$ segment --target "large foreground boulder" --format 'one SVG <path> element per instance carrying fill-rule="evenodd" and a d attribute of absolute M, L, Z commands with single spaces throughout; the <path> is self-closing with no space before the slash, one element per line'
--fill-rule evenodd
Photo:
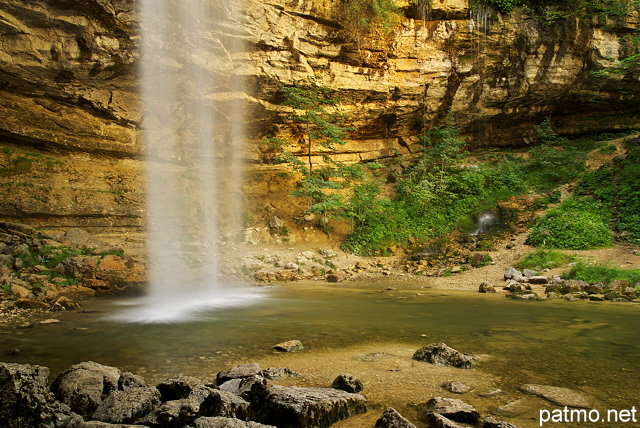
<path fill-rule="evenodd" d="M 104 422 L 119 424 L 130 424 L 150 413 L 161 405 L 161 394 L 156 388 L 142 387 L 132 388 L 122 391 L 113 391 L 100 405 L 93 414 L 93 419 Z"/>
<path fill-rule="evenodd" d="M 90 417 L 106 397 L 113 391 L 118 389 L 120 378 L 122 374 L 120 370 L 116 368 L 89 361 L 80 363 L 72 366 L 58 375 L 52 385 L 51 389 L 58 400 L 70 406 L 73 411 L 83 416 Z"/>
<path fill-rule="evenodd" d="M 279 427 L 327 427 L 336 422 L 366 411 L 366 400 L 364 396 L 331 388 L 318 388 L 290 387 L 275 385 L 268 389 L 263 405 L 258 412 L 257 419 L 263 423 L 275 425 Z"/>
<path fill-rule="evenodd" d="M 204 385 L 204 382 L 198 378 L 190 376 L 186 376 L 182 375 L 174 378 L 168 379 L 160 383 L 156 387 L 161 393 L 163 402 L 187 398 L 194 388 L 199 385 Z"/>
<path fill-rule="evenodd" d="M 218 417 L 201 417 L 195 421 L 195 427 L 198 428 L 277 428 L 271 425 L 266 425 L 251 421 L 245 421 L 238 419 L 234 418 Z"/>
<path fill-rule="evenodd" d="M 473 361 L 471 356 L 464 354 L 448 346 L 444 343 L 438 343 L 436 344 L 430 344 L 419 349 L 415 352 L 412 358 L 419 361 L 427 362 L 432 364 L 450 366 L 467 369 L 472 367 Z"/>
<path fill-rule="evenodd" d="M 71 420 L 80 416 L 73 415 L 68 407 L 56 401 L 48 386 L 49 369 L 45 367 L 11 363 L 0 363 L 0 426 L 4 428 L 47 427 L 63 427 Z"/>

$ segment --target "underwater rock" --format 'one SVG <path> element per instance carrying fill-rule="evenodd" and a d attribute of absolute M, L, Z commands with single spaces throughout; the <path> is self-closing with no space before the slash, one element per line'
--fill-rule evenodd
<path fill-rule="evenodd" d="M 336 422 L 350 417 L 357 414 L 366 412 L 366 398 L 359 394 L 354 394 L 331 388 L 318 388 L 290 387 L 275 385 L 268 389 L 264 403 L 257 413 L 257 421 L 278 426 L 297 427 L 309 427 L 328 426 Z"/>
<path fill-rule="evenodd" d="M 392 407 L 387 407 L 380 417 L 376 422 L 375 427 L 378 428 L 415 428 L 417 427 L 404 417 Z"/>
<path fill-rule="evenodd" d="M 465 394 L 471 391 L 473 388 L 461 382 L 454 381 L 452 382 L 447 382 L 442 385 L 442 388 L 450 392 L 457 394 Z"/>
<path fill-rule="evenodd" d="M 335 378 L 331 386 L 333 388 L 351 393 L 360 393 L 363 389 L 363 385 L 361 381 L 356 377 L 350 374 L 341 374 Z"/>
<path fill-rule="evenodd" d="M 514 292 L 506 295 L 506 297 L 511 299 L 514 300 L 524 300 L 535 301 L 540 300 L 538 295 L 536 293 L 526 292 Z"/>
<path fill-rule="evenodd" d="M 292 340 L 284 342 L 275 345 L 273 348 L 278 351 L 285 352 L 292 352 L 299 351 L 303 349 L 303 345 L 301 341 L 299 340 Z"/>
<path fill-rule="evenodd" d="M 529 394 L 539 396 L 559 406 L 563 406 L 579 408 L 587 408 L 591 407 L 591 399 L 584 394 L 567 388 L 534 384 L 525 384 L 520 387 L 520 390 Z"/>
<path fill-rule="evenodd" d="M 438 343 L 436 344 L 430 344 L 417 350 L 414 354 L 412 358 L 419 361 L 427 362 L 432 364 L 450 366 L 467 369 L 472 367 L 473 362 L 473 358 L 448 346 L 444 343 Z"/>

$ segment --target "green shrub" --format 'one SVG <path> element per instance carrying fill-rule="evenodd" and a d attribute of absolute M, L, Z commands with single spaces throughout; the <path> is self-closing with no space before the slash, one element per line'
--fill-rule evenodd
<path fill-rule="evenodd" d="M 470 222 L 471 216 L 495 205 L 496 200 L 524 191 L 522 176 L 514 162 L 506 162 L 497 167 L 480 164 L 470 167 L 460 166 L 459 161 L 464 154 L 465 142 L 458 136 L 457 129 L 449 127 L 432 129 L 421 138 L 423 149 L 421 155 L 415 162 L 396 177 L 396 193 L 387 199 L 380 196 L 381 184 L 372 182 L 356 187 L 346 205 L 346 217 L 352 222 L 353 230 L 344 245 L 346 250 L 363 255 L 382 254 L 390 246 L 396 245 L 405 246 L 411 237 L 414 241 L 425 242 L 444 235 Z"/>
<path fill-rule="evenodd" d="M 597 170 L 586 173 L 576 185 L 576 194 L 591 196 L 601 203 L 612 215 L 612 221 L 621 237 L 630 242 L 639 245 L 640 241 L 640 147 L 633 145 L 628 145 L 628 154 L 623 160 L 613 164 L 605 165 Z"/>
<path fill-rule="evenodd" d="M 527 256 L 516 264 L 516 268 L 523 269 L 539 270 L 546 269 L 551 269 L 563 266 L 569 263 L 576 261 L 576 257 L 561 252 L 556 250 L 549 250 L 539 249 L 532 253 L 528 254 Z"/>
<path fill-rule="evenodd" d="M 618 268 L 605 264 L 589 264 L 585 262 L 579 262 L 568 272 L 566 272 L 562 275 L 564 279 L 571 279 L 582 280 L 591 283 L 600 282 L 605 284 L 614 280 L 620 279 L 627 280 L 632 286 L 640 281 L 640 269 L 627 270 Z"/>
<path fill-rule="evenodd" d="M 527 238 L 527 243 L 539 247 L 562 249 L 572 249 L 581 250 L 611 246 L 613 242 L 613 235 L 608 225 L 608 217 L 606 211 L 598 203 L 584 199 L 570 199 L 556 208 L 549 210 L 546 215 L 538 220 Z"/>

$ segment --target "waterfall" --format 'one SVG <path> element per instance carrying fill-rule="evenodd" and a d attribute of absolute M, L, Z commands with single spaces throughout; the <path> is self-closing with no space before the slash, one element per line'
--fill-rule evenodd
<path fill-rule="evenodd" d="M 227 285 L 221 274 L 221 245 L 233 233 L 241 218 L 241 148 L 244 137 L 242 127 L 242 82 L 235 64 L 242 51 L 242 27 L 237 2 L 233 0 L 141 0 L 140 16 L 141 62 L 140 72 L 143 134 L 147 183 L 147 221 L 149 269 L 149 290 L 143 304 L 125 316 L 138 321 L 172 321 L 189 317 L 199 309 L 239 304 L 246 301 L 245 290 L 239 291 Z"/>
<path fill-rule="evenodd" d="M 478 215 L 475 221 L 475 229 L 469 235 L 476 237 L 481 234 L 489 233 L 493 231 L 500 225 L 501 221 L 499 214 L 495 211 L 486 211 Z"/>

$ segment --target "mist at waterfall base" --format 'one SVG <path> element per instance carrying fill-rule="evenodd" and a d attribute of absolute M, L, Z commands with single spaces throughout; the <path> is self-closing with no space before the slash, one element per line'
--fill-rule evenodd
<path fill-rule="evenodd" d="M 241 100 L 242 80 L 236 71 L 234 56 L 243 50 L 238 32 L 243 30 L 236 3 L 229 0 L 214 2 L 207 0 L 142 0 L 140 10 L 141 64 L 140 73 L 147 186 L 146 193 L 147 249 L 149 260 L 149 287 L 146 297 L 124 302 L 127 307 L 115 318 L 138 322 L 172 322 L 193 318 L 199 311 L 249 304 L 259 297 L 258 293 L 246 287 L 228 285 L 221 273 L 221 250 L 223 246 L 231 246 L 240 229 L 242 166 L 240 155 L 244 138 Z"/>

